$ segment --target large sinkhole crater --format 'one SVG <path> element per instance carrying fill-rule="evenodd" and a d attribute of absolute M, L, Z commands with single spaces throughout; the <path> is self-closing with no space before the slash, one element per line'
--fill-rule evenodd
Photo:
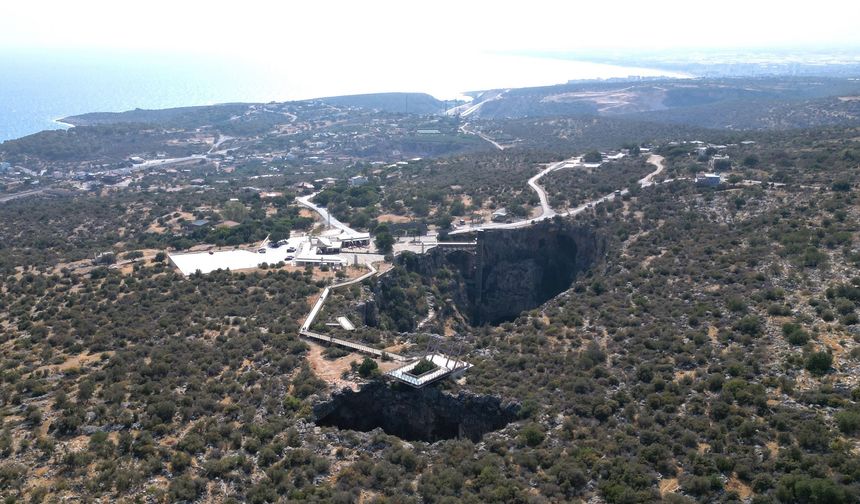
<path fill-rule="evenodd" d="M 473 326 L 497 324 L 515 319 L 523 312 L 533 309 L 566 290 L 580 274 L 589 270 L 603 255 L 606 241 L 590 227 L 574 225 L 560 218 L 541 222 L 522 229 L 494 229 L 476 233 L 477 246 L 474 252 L 438 248 L 425 255 L 403 255 L 399 260 L 404 267 L 427 278 L 434 278 L 443 268 L 458 272 L 459 291 L 452 294 L 452 300 Z"/>
<path fill-rule="evenodd" d="M 367 384 L 357 392 L 346 389 L 332 396 L 331 400 L 314 406 L 314 418 L 317 425 L 365 432 L 380 428 L 385 432 L 405 440 L 432 442 L 447 439 L 469 439 L 477 443 L 486 433 L 500 429 L 516 419 L 520 408 L 517 403 L 505 403 L 497 397 L 472 395 L 462 392 L 455 396 L 442 391 L 436 387 L 414 389 L 378 381 Z"/>

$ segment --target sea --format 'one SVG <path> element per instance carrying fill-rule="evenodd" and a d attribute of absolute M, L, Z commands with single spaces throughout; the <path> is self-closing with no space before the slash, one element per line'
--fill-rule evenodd
<path fill-rule="evenodd" d="M 118 112 L 137 108 L 152 109 L 234 102 L 270 102 L 369 92 L 406 91 L 427 92 L 441 99 L 453 99 L 464 91 L 563 83 L 569 80 L 631 76 L 682 75 L 658 70 L 529 57 L 501 55 L 483 55 L 459 66 L 447 62 L 438 68 L 428 67 L 427 62 L 416 62 L 414 69 L 403 65 L 397 72 L 391 72 L 383 61 L 376 67 L 349 68 L 347 79 L 339 65 L 330 64 L 301 68 L 284 61 L 253 61 L 244 58 L 162 53 L 155 54 L 127 53 L 105 51 L 91 52 L 30 50 L 12 51 L 0 52 L 0 142 L 46 130 L 68 128 L 58 119 L 87 112 Z"/>

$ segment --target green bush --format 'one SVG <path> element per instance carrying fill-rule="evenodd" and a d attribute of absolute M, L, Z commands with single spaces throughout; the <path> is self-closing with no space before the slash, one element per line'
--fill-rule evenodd
<path fill-rule="evenodd" d="M 809 335 L 803 330 L 799 324 L 791 323 L 785 323 L 782 328 L 783 335 L 790 344 L 798 346 L 803 345 L 809 340 Z"/>
<path fill-rule="evenodd" d="M 812 352 L 807 358 L 805 368 L 813 374 L 818 376 L 823 375 L 830 371 L 833 359 L 831 354 L 826 352 Z"/>
<path fill-rule="evenodd" d="M 409 373 L 416 376 L 424 375 L 423 374 L 434 370 L 438 368 L 434 363 L 426 359 L 422 358 L 419 362 Z"/>
<path fill-rule="evenodd" d="M 545 434 L 542 427 L 536 423 L 529 423 L 520 431 L 520 438 L 525 445 L 533 447 L 542 443 L 545 437 Z"/>
<path fill-rule="evenodd" d="M 856 502 L 845 488 L 828 479 L 818 478 L 811 478 L 804 475 L 791 474 L 783 477 L 777 485 L 776 496 L 780 502 L 789 503 L 820 504 L 840 504 L 852 502 Z"/>
<path fill-rule="evenodd" d="M 372 359 L 368 357 L 365 357 L 361 364 L 358 367 L 358 372 L 361 377 L 367 378 L 374 375 L 378 373 L 378 364 Z"/>
<path fill-rule="evenodd" d="M 835 417 L 838 426 L 840 430 L 847 435 L 853 435 L 860 431 L 860 411 L 856 410 L 845 410 L 837 413 Z"/>

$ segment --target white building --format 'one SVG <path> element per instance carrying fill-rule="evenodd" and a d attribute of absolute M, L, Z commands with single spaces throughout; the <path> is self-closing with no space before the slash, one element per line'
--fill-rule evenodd
<path fill-rule="evenodd" d="M 368 181 L 367 177 L 361 175 L 357 175 L 349 178 L 349 185 L 352 187 L 357 187 L 365 185 Z"/>
<path fill-rule="evenodd" d="M 695 180 L 696 186 L 707 187 L 718 187 L 721 183 L 721 175 L 714 173 L 704 173 L 696 176 Z"/>

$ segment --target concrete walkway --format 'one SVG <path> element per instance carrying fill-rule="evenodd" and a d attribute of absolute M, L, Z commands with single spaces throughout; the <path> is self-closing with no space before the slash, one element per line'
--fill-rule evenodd
<path fill-rule="evenodd" d="M 344 347 L 360 352 L 373 355 L 380 358 L 387 356 L 396 361 L 404 362 L 408 360 L 404 357 L 397 354 L 378 349 L 359 343 L 313 332 L 311 331 L 303 330 L 299 333 L 305 337 L 319 341 Z"/>
<path fill-rule="evenodd" d="M 358 283 L 377 274 L 378 270 L 371 264 L 370 271 L 359 277 L 343 282 L 326 287 L 312 308 L 301 327 L 299 333 L 302 336 L 316 340 L 326 342 L 361 352 L 379 357 L 386 355 L 394 360 L 401 361 L 406 361 L 406 358 L 397 354 L 374 348 L 355 342 L 317 333 L 309 330 L 321 310 L 332 289 L 348 286 Z"/>

